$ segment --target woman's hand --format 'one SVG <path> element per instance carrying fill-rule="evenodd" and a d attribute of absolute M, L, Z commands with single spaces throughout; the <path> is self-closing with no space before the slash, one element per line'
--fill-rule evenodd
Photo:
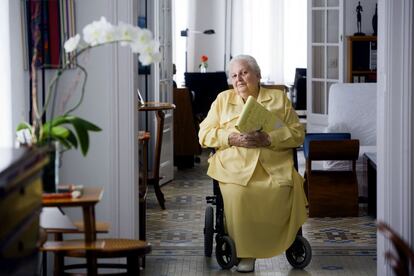
<path fill-rule="evenodd" d="M 271 143 L 269 135 L 265 132 L 259 131 L 253 131 L 255 132 L 245 133 L 237 133 L 235 132 L 230 134 L 228 139 L 229 141 L 229 145 L 232 146 L 251 148 L 266 147 L 270 145 Z"/>

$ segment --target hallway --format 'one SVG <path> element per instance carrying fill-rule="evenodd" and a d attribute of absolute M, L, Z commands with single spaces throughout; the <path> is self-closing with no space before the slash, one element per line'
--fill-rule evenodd
<path fill-rule="evenodd" d="M 212 183 L 210 178 L 205 175 L 207 167 L 207 157 L 205 153 L 201 158 L 200 164 L 196 164 L 194 169 L 177 171 L 173 182 L 167 184 L 162 187 L 166 200 L 166 210 L 161 210 L 151 189 L 147 202 L 147 238 L 154 248 L 146 259 L 146 267 L 142 275 L 238 275 L 234 268 L 229 271 L 222 270 L 217 263 L 214 255 L 210 258 L 204 257 L 203 237 L 204 217 L 204 212 L 206 205 L 205 196 L 212 195 Z M 359 218 L 313 218 L 308 220 L 303 227 L 304 235 L 312 245 L 313 255 L 311 263 L 305 270 L 294 270 L 287 261 L 285 256 L 281 255 L 268 259 L 259 259 L 256 263 L 255 272 L 246 275 L 376 275 L 376 231 L 374 220 L 366 215 L 362 205 Z M 301 151 L 299 155 L 299 166 L 303 168 L 304 162 Z"/>

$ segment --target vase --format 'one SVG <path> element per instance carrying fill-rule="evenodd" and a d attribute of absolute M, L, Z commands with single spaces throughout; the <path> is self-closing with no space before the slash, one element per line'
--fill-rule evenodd
<path fill-rule="evenodd" d="M 200 72 L 202 73 L 206 73 L 207 71 L 207 67 L 203 65 L 201 65 L 200 68 Z"/>
<path fill-rule="evenodd" d="M 48 164 L 44 168 L 42 177 L 43 185 L 43 192 L 48 193 L 55 193 L 57 190 L 57 186 L 59 183 L 59 170 L 61 162 L 60 161 L 61 157 L 60 146 L 60 142 L 54 142 L 48 146 L 48 150 L 49 160 Z"/>

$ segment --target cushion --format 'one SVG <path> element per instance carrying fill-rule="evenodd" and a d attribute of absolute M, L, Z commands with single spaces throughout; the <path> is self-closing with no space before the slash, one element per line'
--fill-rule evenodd
<path fill-rule="evenodd" d="M 336 83 L 331 86 L 329 91 L 328 120 L 328 126 L 325 130 L 325 132 L 350 132 L 353 139 L 358 139 L 361 146 L 376 146 L 376 101 L 377 87 L 376 83 Z"/>
<path fill-rule="evenodd" d="M 305 159 L 306 158 L 308 158 L 309 146 L 310 141 L 317 141 L 324 140 L 322 141 L 333 140 L 342 140 L 351 139 L 351 134 L 349 133 L 307 133 L 305 136 L 304 147 L 303 145 Z"/>

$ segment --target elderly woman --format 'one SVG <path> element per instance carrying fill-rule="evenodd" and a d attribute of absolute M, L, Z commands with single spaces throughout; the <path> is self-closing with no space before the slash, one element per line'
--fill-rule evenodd
<path fill-rule="evenodd" d="M 278 255 L 286 250 L 293 242 L 299 229 L 307 218 L 306 207 L 307 202 L 303 187 L 303 179 L 294 168 L 292 153 L 291 149 L 300 146 L 304 139 L 304 129 L 284 91 L 268 89 L 260 86 L 261 72 L 256 60 L 252 57 L 247 55 L 241 55 L 232 59 L 229 64 L 229 74 L 233 85 L 233 89 L 222 92 L 217 97 L 204 121 L 200 124 L 199 141 L 202 146 L 216 148 L 216 152 L 209 160 L 208 175 L 219 181 L 220 189 L 223 197 L 226 228 L 229 235 L 235 242 L 237 255 L 241 260 L 237 268 L 239 272 L 253 272 L 256 258 L 268 258 Z M 249 133 L 241 133 L 235 129 L 235 124 L 249 95 L 254 97 L 262 105 L 280 119 L 280 123 L 270 132 L 257 131 Z"/>

